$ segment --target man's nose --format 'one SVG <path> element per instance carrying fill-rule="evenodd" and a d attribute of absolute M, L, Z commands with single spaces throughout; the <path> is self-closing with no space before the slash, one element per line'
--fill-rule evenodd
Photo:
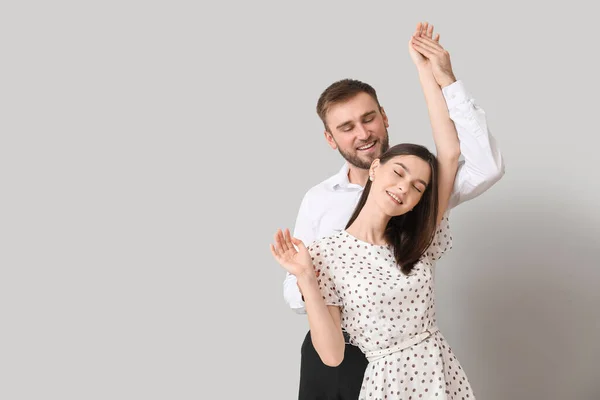
<path fill-rule="evenodd" d="M 365 140 L 369 137 L 369 133 L 365 126 L 363 124 L 359 124 L 358 126 L 357 133 L 357 138 L 361 140 Z"/>

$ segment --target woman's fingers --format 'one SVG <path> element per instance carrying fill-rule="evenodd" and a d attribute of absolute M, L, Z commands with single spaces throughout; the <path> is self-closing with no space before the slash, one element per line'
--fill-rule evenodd
<path fill-rule="evenodd" d="M 295 250 L 291 237 L 289 229 L 286 228 L 285 233 L 285 239 L 288 249 L 293 249 Z"/>
<path fill-rule="evenodd" d="M 420 36 L 422 27 L 422 23 L 420 22 L 418 23 L 417 24 L 416 29 L 414 35 L 412 36 Z"/>
<path fill-rule="evenodd" d="M 291 238 L 293 244 L 297 246 L 300 249 L 305 248 L 305 246 L 303 242 L 301 240 L 294 237 Z"/>
<path fill-rule="evenodd" d="M 276 235 L 275 234 L 275 239 L 277 246 L 280 251 L 280 252 L 284 253 L 287 251 L 287 247 L 285 243 L 281 229 L 278 229 Z"/>
<path fill-rule="evenodd" d="M 427 22 L 426 21 L 423 25 L 423 36 L 430 38 L 432 37 L 433 31 L 433 25 L 431 25 Z"/>
<path fill-rule="evenodd" d="M 440 34 L 438 32 L 434 38 L 433 34 L 434 30 L 434 25 L 427 22 L 418 22 L 416 28 L 415 33 L 412 35 L 415 37 L 427 38 L 435 42 L 439 43 L 440 38 Z"/>
<path fill-rule="evenodd" d="M 279 261 L 279 254 L 277 250 L 273 244 L 270 244 L 270 249 L 272 254 L 277 261 Z"/>

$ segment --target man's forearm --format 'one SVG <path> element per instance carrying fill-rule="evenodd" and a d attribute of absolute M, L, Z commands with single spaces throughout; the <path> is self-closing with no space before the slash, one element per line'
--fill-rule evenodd
<path fill-rule="evenodd" d="M 456 77 L 454 76 L 453 72 L 449 72 L 449 73 L 441 75 L 437 80 L 437 82 L 441 89 L 451 85 L 452 84 L 457 81 Z"/>

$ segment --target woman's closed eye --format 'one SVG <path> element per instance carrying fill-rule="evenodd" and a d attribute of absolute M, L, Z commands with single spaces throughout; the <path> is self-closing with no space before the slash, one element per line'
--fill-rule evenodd
<path fill-rule="evenodd" d="M 412 185 L 415 190 L 416 190 L 420 193 L 422 193 L 422 191 L 418 186 L 414 185 Z M 394 169 L 394 173 L 400 177 L 404 178 L 404 175 L 403 175 L 395 170 Z"/>

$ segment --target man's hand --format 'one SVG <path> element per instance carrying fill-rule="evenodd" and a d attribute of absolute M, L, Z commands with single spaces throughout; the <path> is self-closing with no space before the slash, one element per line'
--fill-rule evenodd
<path fill-rule="evenodd" d="M 453 73 L 449 53 L 439 43 L 439 34 L 433 39 L 433 25 L 418 23 L 417 28 L 410 40 L 409 45 L 409 51 L 413 60 L 418 68 L 430 68 L 436 81 L 442 88 L 454 83 L 456 79 Z"/>

